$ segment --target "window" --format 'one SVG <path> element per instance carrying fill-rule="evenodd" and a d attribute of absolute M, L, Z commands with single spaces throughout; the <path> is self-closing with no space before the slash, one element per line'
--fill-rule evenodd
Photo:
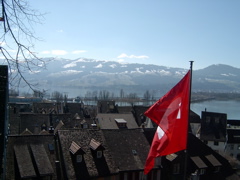
<path fill-rule="evenodd" d="M 180 172 L 180 163 L 175 163 L 177 164 L 173 164 L 173 174 L 179 174 Z"/>
<path fill-rule="evenodd" d="M 218 141 L 214 141 L 214 145 L 217 146 L 219 145 L 219 142 Z"/>
<path fill-rule="evenodd" d="M 205 174 L 206 169 L 199 169 L 199 175 L 201 175 Z"/>
<path fill-rule="evenodd" d="M 137 151 L 136 150 L 132 150 L 133 155 L 137 155 Z"/>
<path fill-rule="evenodd" d="M 240 154 L 237 154 L 237 159 L 240 160 Z"/>
<path fill-rule="evenodd" d="M 206 123 L 209 124 L 210 122 L 210 117 L 208 115 L 206 118 Z"/>
<path fill-rule="evenodd" d="M 87 129 L 88 128 L 88 124 L 86 123 L 83 124 L 83 129 Z"/>
<path fill-rule="evenodd" d="M 229 146 L 230 150 L 233 150 L 234 148 L 234 144 L 230 144 Z"/>
<path fill-rule="evenodd" d="M 240 150 L 240 145 L 238 145 L 238 150 Z"/>
<path fill-rule="evenodd" d="M 97 158 L 101 158 L 102 156 L 102 151 L 97 151 Z"/>
<path fill-rule="evenodd" d="M 215 123 L 219 124 L 220 120 L 219 122 L 219 117 L 215 117 Z"/>
<path fill-rule="evenodd" d="M 76 162 L 78 163 L 82 162 L 82 155 L 77 155 L 76 158 Z"/>
<path fill-rule="evenodd" d="M 213 172 L 219 172 L 220 171 L 220 167 L 218 165 L 216 168 L 215 166 L 215 171 Z"/>

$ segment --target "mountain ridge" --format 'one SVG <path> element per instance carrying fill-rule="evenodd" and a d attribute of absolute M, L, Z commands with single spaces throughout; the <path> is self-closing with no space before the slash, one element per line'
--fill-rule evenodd
<path fill-rule="evenodd" d="M 127 88 L 133 91 L 143 91 L 148 90 L 165 91 L 175 85 L 186 73 L 189 69 L 162 66 L 150 64 L 130 63 L 121 63 L 113 61 L 96 60 L 84 58 L 79 58 L 74 60 L 64 59 L 58 59 L 48 62 L 46 70 L 29 75 L 28 78 L 31 82 L 38 83 L 40 87 L 49 88 L 55 87 L 56 89 L 67 88 L 65 87 L 71 88 L 106 89 Z M 228 65 L 220 64 L 214 64 L 205 68 L 197 70 L 193 70 L 192 83 L 192 91 L 205 91 L 228 92 L 240 92 L 240 69 Z"/>

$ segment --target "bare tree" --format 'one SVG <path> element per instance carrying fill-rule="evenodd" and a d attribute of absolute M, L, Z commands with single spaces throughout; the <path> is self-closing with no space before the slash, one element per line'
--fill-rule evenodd
<path fill-rule="evenodd" d="M 32 9 L 27 0 L 1 0 L 2 8 L 2 17 L 0 17 L 0 32 L 0 50 L 2 55 L 4 59 L 1 64 L 7 64 L 9 68 L 9 82 L 12 87 L 19 87 L 20 84 L 28 85 L 32 89 L 35 84 L 29 82 L 26 78 L 25 73 L 36 73 L 41 69 L 45 67 L 45 62 L 41 59 L 37 57 L 36 53 L 33 52 L 34 45 L 34 41 L 41 40 L 35 36 L 35 33 L 33 27 L 36 23 L 40 23 L 44 20 L 44 16 L 36 10 Z"/>
<path fill-rule="evenodd" d="M 149 90 L 146 90 L 145 94 L 144 92 L 144 99 L 146 100 L 150 100 L 151 99 L 151 95 Z"/>
<path fill-rule="evenodd" d="M 124 98 L 124 90 L 122 89 L 120 89 L 120 97 L 121 99 Z"/>
<path fill-rule="evenodd" d="M 64 95 L 61 93 L 57 91 L 53 91 L 55 92 L 52 92 L 52 99 L 56 101 L 57 102 L 63 102 L 64 98 Z"/>

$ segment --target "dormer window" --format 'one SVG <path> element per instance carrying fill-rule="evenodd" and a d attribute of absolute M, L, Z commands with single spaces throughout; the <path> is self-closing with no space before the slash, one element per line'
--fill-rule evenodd
<path fill-rule="evenodd" d="M 199 169 L 199 175 L 201 175 L 205 174 L 206 170 L 207 169 Z"/>
<path fill-rule="evenodd" d="M 126 128 L 127 126 L 127 121 L 123 119 L 115 119 L 115 121 L 117 124 L 119 128 Z"/>
<path fill-rule="evenodd" d="M 102 158 L 103 156 L 103 150 L 105 150 L 105 148 L 103 147 L 101 143 L 94 139 L 91 139 L 89 146 L 92 152 L 94 157 L 100 159 L 98 158 Z"/>
<path fill-rule="evenodd" d="M 82 149 L 76 142 L 72 141 L 71 145 L 70 146 L 69 150 L 72 156 L 72 157 L 76 159 L 76 163 L 81 163 L 83 160 L 83 154 L 85 154 L 85 153 Z"/>
<path fill-rule="evenodd" d="M 97 151 L 97 158 L 101 158 L 102 156 L 102 151 Z"/>
<path fill-rule="evenodd" d="M 214 168 L 214 172 L 219 172 L 222 165 L 214 155 L 210 154 L 210 155 L 205 156 L 212 165 Z"/>
<path fill-rule="evenodd" d="M 191 159 L 194 163 L 197 169 L 198 175 L 202 175 L 205 174 L 206 170 L 207 166 L 208 167 L 199 156 L 194 156 L 196 157 L 191 157 Z"/>
<path fill-rule="evenodd" d="M 82 120 L 81 122 L 81 126 L 83 129 L 87 129 L 88 128 L 88 124 L 87 124 L 86 120 Z"/>
<path fill-rule="evenodd" d="M 76 156 L 76 161 L 77 163 L 81 163 L 83 158 L 81 154 L 80 154 Z"/>
<path fill-rule="evenodd" d="M 180 163 L 177 163 L 173 164 L 173 174 L 179 174 L 180 172 Z"/>

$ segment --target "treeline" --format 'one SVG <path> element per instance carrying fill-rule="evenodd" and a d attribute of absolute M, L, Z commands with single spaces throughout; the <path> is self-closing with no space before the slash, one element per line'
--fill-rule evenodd
<path fill-rule="evenodd" d="M 153 100 L 157 98 L 156 95 L 156 91 L 151 90 L 147 90 L 142 94 L 138 95 L 140 94 L 130 92 L 130 93 L 125 91 L 124 89 L 120 89 L 119 92 L 116 93 L 116 91 L 114 92 L 107 90 L 103 90 L 85 91 L 87 92 L 83 95 L 79 95 L 78 97 L 73 97 L 79 99 L 95 100 L 99 100 L 118 99 L 125 99 L 144 100 Z M 55 91 L 51 92 L 53 93 L 49 93 L 45 90 L 39 91 L 40 90 L 36 90 L 32 92 L 34 93 L 27 93 L 25 92 L 21 93 L 21 96 L 30 97 L 41 97 L 39 98 L 54 100 L 58 102 L 64 102 L 68 100 L 69 98 L 69 94 L 63 92 Z M 9 95 L 12 96 L 19 96 L 19 92 L 15 91 L 14 89 L 10 89 L 9 91 Z M 71 93 L 70 96 L 71 98 Z"/>

